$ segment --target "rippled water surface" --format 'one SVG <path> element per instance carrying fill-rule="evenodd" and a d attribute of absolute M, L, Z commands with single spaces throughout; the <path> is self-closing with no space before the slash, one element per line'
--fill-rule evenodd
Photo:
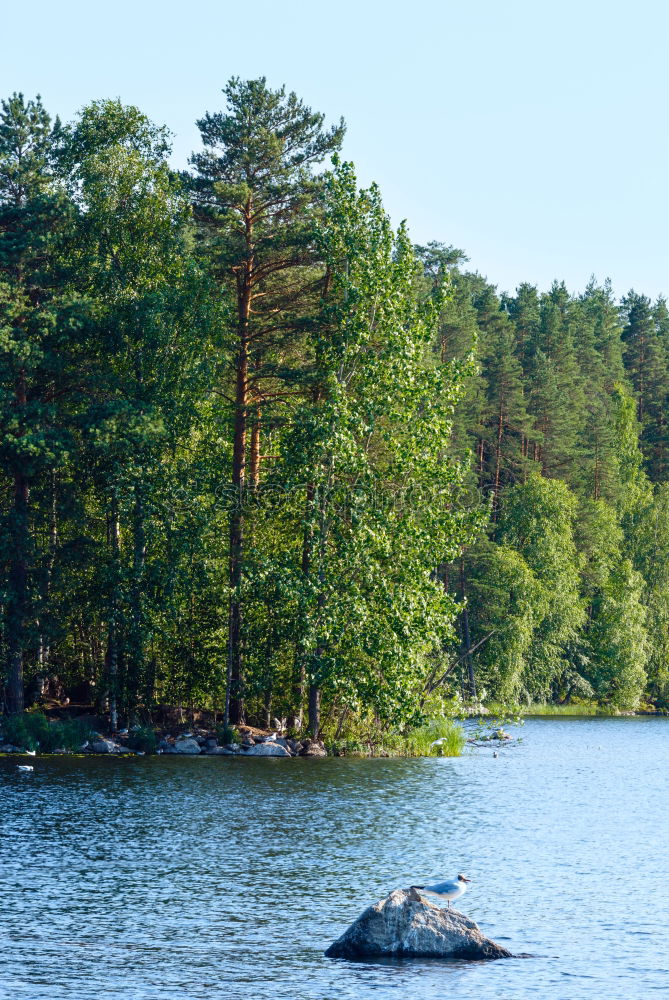
<path fill-rule="evenodd" d="M 36 758 L 32 775 L 17 772 L 15 758 L 0 758 L 0 903 L 0 997 L 4 1000 L 256 1000 L 377 1000 L 435 998 L 645 998 L 669 990 L 669 848 L 669 719 L 532 720 L 516 731 L 523 741 L 494 757 L 488 747 L 456 760 L 166 758 Z M 486 963 L 349 963 L 325 959 L 323 951 L 365 907 L 394 888 L 463 870 L 475 880 L 459 907 L 508 948 L 535 957 Z"/>

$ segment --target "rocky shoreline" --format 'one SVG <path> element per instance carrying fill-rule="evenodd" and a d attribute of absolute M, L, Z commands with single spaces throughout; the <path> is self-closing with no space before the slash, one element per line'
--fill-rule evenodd
<path fill-rule="evenodd" d="M 309 739 L 294 739 L 282 736 L 277 733 L 259 735 L 242 729 L 242 742 L 219 745 L 215 736 L 198 736 L 191 733 L 183 734 L 176 738 L 165 737 L 159 742 L 157 754 L 220 755 L 254 756 L 291 757 L 301 756 L 310 757 L 327 757 L 327 751 L 322 741 Z"/>
<path fill-rule="evenodd" d="M 321 740 L 306 739 L 295 739 L 282 735 L 278 732 L 267 733 L 247 727 L 239 727 L 239 742 L 220 744 L 215 734 L 205 730 L 192 730 L 175 735 L 165 734 L 158 740 L 155 755 L 190 755 L 260 757 L 328 757 L 328 751 Z M 138 756 L 153 755 L 152 751 L 131 748 L 127 744 L 129 732 L 125 730 L 111 737 L 97 733 L 75 750 L 62 748 L 54 749 L 51 754 L 118 755 Z M 36 752 L 8 743 L 0 743 L 0 754 L 15 754 L 33 756 Z"/>

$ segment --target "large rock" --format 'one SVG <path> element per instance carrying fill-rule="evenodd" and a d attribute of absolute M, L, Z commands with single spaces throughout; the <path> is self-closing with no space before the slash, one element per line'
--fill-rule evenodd
<path fill-rule="evenodd" d="M 508 951 L 483 935 L 476 924 L 458 911 L 441 908 L 427 901 L 413 888 L 394 890 L 383 900 L 365 910 L 340 938 L 331 945 L 325 953 L 329 957 L 355 959 L 372 956 L 423 957 L 451 959 L 493 959 L 512 957 Z"/>
<path fill-rule="evenodd" d="M 174 745 L 174 752 L 181 754 L 200 754 L 201 748 L 196 739 L 192 738 L 183 738 L 181 739 L 177 739 Z"/>
<path fill-rule="evenodd" d="M 118 752 L 119 748 L 118 744 L 114 743 L 113 741 L 102 738 L 97 739 L 88 743 L 88 751 L 96 754 L 113 753 Z"/>
<path fill-rule="evenodd" d="M 284 747 L 274 742 L 265 742 L 256 745 L 247 750 L 243 756 L 261 756 L 290 757 L 290 752 Z"/>
<path fill-rule="evenodd" d="M 302 744 L 302 748 L 301 755 L 309 757 L 327 757 L 327 752 L 325 747 L 321 740 L 305 740 Z"/>

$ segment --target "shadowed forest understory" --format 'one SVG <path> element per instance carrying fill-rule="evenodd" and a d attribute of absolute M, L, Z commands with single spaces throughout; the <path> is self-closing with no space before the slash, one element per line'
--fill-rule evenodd
<path fill-rule="evenodd" d="M 169 132 L 115 100 L 92 102 L 68 125 L 50 117 L 40 101 L 15 94 L 3 102 L 0 117 L 0 525 L 3 709 L 13 715 L 54 693 L 108 715 L 111 729 L 157 719 L 159 705 L 206 711 L 225 726 L 285 719 L 296 732 L 339 734 L 360 725 L 400 730 L 453 711 L 462 702 L 593 704 L 616 710 L 666 709 L 669 694 L 669 308 L 633 290 L 617 302 L 607 282 L 574 295 L 559 280 L 546 292 L 526 283 L 508 295 L 468 268 L 465 253 L 442 243 L 414 246 L 406 226 L 393 230 L 376 187 L 360 191 L 352 165 L 341 158 L 344 122 L 331 126 L 294 96 L 258 80 L 231 79 L 223 92 L 222 109 L 198 121 L 202 142 L 185 173 L 171 169 Z"/>

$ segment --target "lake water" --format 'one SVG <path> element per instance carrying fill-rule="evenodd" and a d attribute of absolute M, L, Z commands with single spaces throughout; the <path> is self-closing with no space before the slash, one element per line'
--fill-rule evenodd
<path fill-rule="evenodd" d="M 626 1000 L 657 996 L 669 990 L 669 718 L 532 720 L 514 731 L 523 742 L 503 748 L 496 760 L 488 746 L 458 759 L 378 759 L 98 758 L 36 757 L 32 775 L 18 773 L 15 758 L 0 758 L 0 903 L 0 997 L 4 1000 L 167 1000 L 417 1000 L 448 997 Z M 459 908 L 513 952 L 529 952 L 535 957 L 484 963 L 443 963 L 422 961 L 349 963 L 325 958 L 322 952 L 364 908 L 396 888 L 461 871 L 474 879 Z"/>

